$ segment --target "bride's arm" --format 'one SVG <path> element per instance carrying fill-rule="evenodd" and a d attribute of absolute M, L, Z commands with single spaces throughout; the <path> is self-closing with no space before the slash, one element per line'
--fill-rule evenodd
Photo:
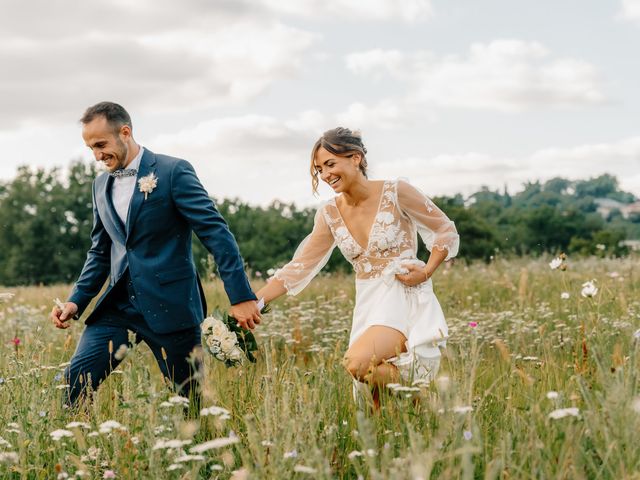
<path fill-rule="evenodd" d="M 268 280 L 267 284 L 260 289 L 256 292 L 256 296 L 260 299 L 264 299 L 264 303 L 267 304 L 288 292 L 285 286 L 284 281 L 278 279 L 274 277 L 272 277 Z"/>
<path fill-rule="evenodd" d="M 324 207 L 320 207 L 315 216 L 313 230 L 298 247 L 291 261 L 274 273 L 265 286 L 256 292 L 257 298 L 264 298 L 265 304 L 285 294 L 295 295 L 302 291 L 324 266 L 328 261 L 335 246 L 335 240 L 322 212 Z"/>
<path fill-rule="evenodd" d="M 427 280 L 432 276 L 435 271 L 440 265 L 447 257 L 449 251 L 445 250 L 436 249 L 431 251 L 428 260 L 426 264 L 422 269 L 425 275 Z"/>
<path fill-rule="evenodd" d="M 405 283 L 414 285 L 429 279 L 442 262 L 456 256 L 459 248 L 459 237 L 454 223 L 432 201 L 416 188 L 405 182 L 399 180 L 397 189 L 399 207 L 405 214 L 415 222 L 418 232 L 430 253 L 429 259 L 424 267 L 408 266 L 409 274 L 397 278 Z"/>

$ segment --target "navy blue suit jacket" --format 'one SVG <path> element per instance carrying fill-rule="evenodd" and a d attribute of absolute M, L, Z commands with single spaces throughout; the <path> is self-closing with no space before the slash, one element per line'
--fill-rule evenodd
<path fill-rule="evenodd" d="M 145 149 L 140 165 L 137 179 L 153 173 L 157 178 L 157 186 L 146 198 L 136 182 L 129 209 L 126 225 L 122 224 L 111 203 L 109 190 L 113 180 L 106 172 L 98 176 L 93 185 L 93 225 L 90 248 L 82 271 L 68 300 L 78 305 L 78 316 L 82 315 L 90 302 L 100 291 L 109 276 L 110 281 L 107 288 L 86 320 L 90 324 L 95 319 L 113 287 L 128 267 L 135 294 L 135 303 L 149 325 L 156 333 L 169 333 L 198 325 L 206 315 L 206 305 L 201 284 L 193 263 L 191 242 L 193 231 L 213 256 L 231 304 L 256 299 L 244 271 L 242 259 L 234 237 L 197 177 L 193 167 L 187 161 L 154 153 Z"/>

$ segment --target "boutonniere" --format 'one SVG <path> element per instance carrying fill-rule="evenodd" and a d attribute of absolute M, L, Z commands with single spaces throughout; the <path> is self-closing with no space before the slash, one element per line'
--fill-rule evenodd
<path fill-rule="evenodd" d="M 153 191 L 157 185 L 157 178 L 154 173 L 150 173 L 150 174 L 140 178 L 138 181 L 139 186 L 139 190 L 144 193 L 145 201 L 147 198 L 149 193 Z"/>

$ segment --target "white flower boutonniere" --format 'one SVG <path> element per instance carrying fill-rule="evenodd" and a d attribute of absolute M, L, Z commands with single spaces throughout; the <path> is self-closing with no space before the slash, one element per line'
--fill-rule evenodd
<path fill-rule="evenodd" d="M 146 200 L 149 194 L 154 190 L 157 185 L 157 178 L 154 173 L 142 177 L 138 180 L 139 186 L 139 190 L 144 193 L 145 199 Z"/>

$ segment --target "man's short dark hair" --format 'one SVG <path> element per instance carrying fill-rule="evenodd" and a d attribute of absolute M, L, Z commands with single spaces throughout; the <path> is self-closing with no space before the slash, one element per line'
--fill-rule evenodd
<path fill-rule="evenodd" d="M 85 125 L 89 123 L 99 116 L 105 117 L 107 121 L 117 132 L 123 125 L 127 125 L 132 128 L 132 124 L 130 116 L 126 110 L 121 105 L 111 102 L 101 102 L 88 108 L 87 109 L 80 120 L 81 123 Z"/>

